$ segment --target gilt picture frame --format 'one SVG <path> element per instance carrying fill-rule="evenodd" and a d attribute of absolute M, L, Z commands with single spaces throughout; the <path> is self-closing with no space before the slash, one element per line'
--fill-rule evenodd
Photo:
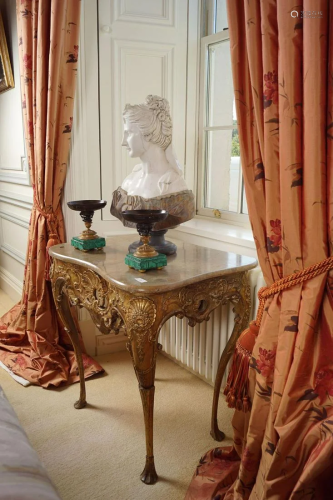
<path fill-rule="evenodd" d="M 8 51 L 5 32 L 1 14 L 0 12 L 0 93 L 7 91 L 15 86 L 11 64 Z"/>

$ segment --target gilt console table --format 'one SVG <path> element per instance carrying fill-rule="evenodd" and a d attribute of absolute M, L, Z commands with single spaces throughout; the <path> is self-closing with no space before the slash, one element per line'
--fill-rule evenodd
<path fill-rule="evenodd" d="M 59 315 L 72 341 L 78 364 L 80 379 L 80 396 L 74 408 L 83 408 L 86 404 L 85 382 L 78 330 L 71 314 L 71 305 L 77 305 L 88 310 L 94 322 L 101 332 L 106 334 L 124 331 L 128 337 L 127 348 L 131 356 L 138 382 L 143 408 L 146 439 L 146 463 L 140 479 L 147 484 L 154 484 L 157 480 L 153 452 L 153 416 L 156 355 L 159 348 L 158 337 L 161 327 L 171 316 L 186 317 L 191 326 L 208 319 L 210 314 L 217 306 L 230 302 L 234 304 L 235 318 L 234 329 L 221 357 L 215 382 L 212 411 L 211 434 L 215 440 L 223 440 L 224 434 L 218 429 L 217 418 L 218 401 L 223 375 L 240 333 L 248 325 L 251 301 L 247 271 L 257 265 L 257 261 L 253 258 L 202 247 L 177 241 L 178 253 L 168 257 L 168 265 L 160 270 L 152 270 L 144 274 L 129 269 L 124 262 L 128 246 L 133 241 L 133 235 L 109 237 L 106 246 L 101 252 L 85 253 L 73 248 L 69 243 L 52 246 L 49 251 L 52 261 L 51 275 L 53 294 Z"/>

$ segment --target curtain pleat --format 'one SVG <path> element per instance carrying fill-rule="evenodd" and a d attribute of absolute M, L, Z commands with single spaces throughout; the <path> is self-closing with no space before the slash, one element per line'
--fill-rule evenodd
<path fill-rule="evenodd" d="M 232 64 L 243 173 L 249 214 L 260 263 L 267 285 L 322 261 L 331 254 L 333 192 L 332 188 L 333 94 L 332 5 L 328 0 L 304 0 L 296 3 L 290 0 L 227 0 Z M 332 468 L 333 462 L 333 312 L 332 277 L 325 273 L 267 299 L 259 333 L 252 355 L 249 373 L 252 406 L 251 415 L 235 411 L 233 419 L 234 435 L 234 449 L 216 448 L 203 457 L 192 480 L 186 499 L 197 499 L 319 499 L 328 498 L 333 486 Z M 236 451 L 238 456 L 238 469 L 235 477 Z"/>
<path fill-rule="evenodd" d="M 22 301 L 0 319 L 0 360 L 16 374 L 35 384 L 45 387 L 79 381 L 78 369 L 70 340 L 58 321 L 48 276 L 49 263 L 47 249 L 50 245 L 66 241 L 61 204 L 62 193 L 66 175 L 72 125 L 74 98 L 77 71 L 80 12 L 80 0 L 17 0 L 17 16 L 23 117 L 29 170 L 33 191 L 33 205 L 29 227 L 29 237 L 26 260 Z M 84 353 L 84 364 L 86 377 L 102 371 L 100 365 Z"/>

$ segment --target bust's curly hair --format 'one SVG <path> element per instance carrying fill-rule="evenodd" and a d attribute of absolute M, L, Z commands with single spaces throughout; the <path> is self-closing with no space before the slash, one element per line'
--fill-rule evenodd
<path fill-rule="evenodd" d="M 131 122 L 137 124 L 146 141 L 151 142 L 156 144 L 165 150 L 170 144 L 172 140 L 172 122 L 170 114 L 170 107 L 167 99 L 154 95 L 148 95 L 144 103 L 137 105 L 126 104 L 123 114 L 124 119 L 127 119 Z"/>

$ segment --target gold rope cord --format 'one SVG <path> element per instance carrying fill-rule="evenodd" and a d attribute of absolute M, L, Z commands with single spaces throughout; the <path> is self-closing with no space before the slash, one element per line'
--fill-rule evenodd
<path fill-rule="evenodd" d="M 255 322 L 258 327 L 260 326 L 264 310 L 265 303 L 267 298 L 287 289 L 291 287 L 313 278 L 323 273 L 328 271 L 333 268 L 333 257 L 330 257 L 301 271 L 287 276 L 275 282 L 269 287 L 263 287 L 258 291 L 259 305 L 257 315 Z"/>

